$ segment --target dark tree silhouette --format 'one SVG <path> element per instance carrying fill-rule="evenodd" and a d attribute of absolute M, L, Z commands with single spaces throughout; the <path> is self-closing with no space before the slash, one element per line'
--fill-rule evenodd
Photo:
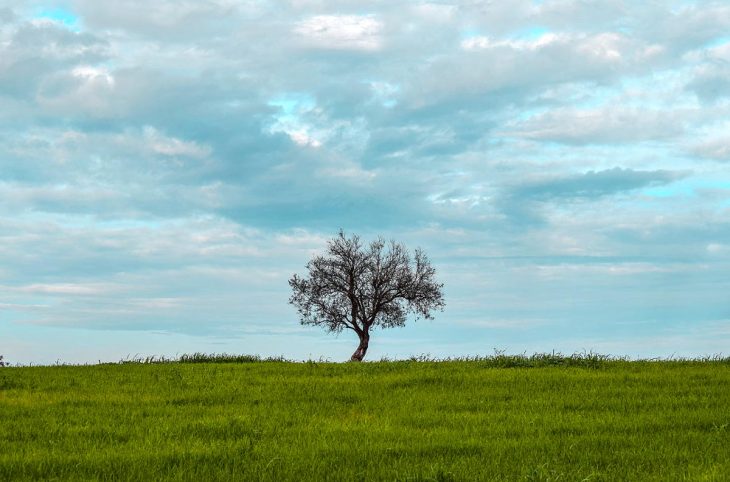
<path fill-rule="evenodd" d="M 328 242 L 326 254 L 314 257 L 307 265 L 308 277 L 302 278 L 295 274 L 288 282 L 294 292 L 288 301 L 298 309 L 301 324 L 322 326 L 330 332 L 340 333 L 345 328 L 353 331 L 359 336 L 359 346 L 351 357 L 351 361 L 362 361 L 368 349 L 371 329 L 375 327 L 385 328 L 404 326 L 409 313 L 431 320 L 433 310 L 444 310 L 442 286 L 435 281 L 435 271 L 424 253 L 418 248 L 412 257 L 403 245 L 393 241 L 385 242 L 381 237 L 364 247 L 357 235 L 347 237 L 341 230 L 338 235 Z"/>

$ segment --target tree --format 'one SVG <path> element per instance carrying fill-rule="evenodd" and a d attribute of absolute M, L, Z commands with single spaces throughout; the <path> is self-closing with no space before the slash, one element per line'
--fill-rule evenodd
<path fill-rule="evenodd" d="M 351 361 L 362 361 L 368 349 L 371 330 L 376 327 L 385 328 L 404 326 L 409 314 L 432 320 L 432 310 L 441 310 L 445 307 L 442 291 L 443 285 L 436 282 L 434 269 L 426 256 L 419 248 L 412 257 L 404 246 L 394 241 L 386 242 L 380 237 L 365 247 L 357 235 L 347 237 L 342 229 L 336 237 L 328 241 L 326 254 L 313 257 L 307 264 L 308 277 L 302 278 L 295 274 L 288 282 L 293 291 L 289 302 L 297 308 L 302 325 L 320 325 L 329 332 L 340 333 L 344 328 L 354 331 L 359 339 L 359 345 L 351 357 Z"/>

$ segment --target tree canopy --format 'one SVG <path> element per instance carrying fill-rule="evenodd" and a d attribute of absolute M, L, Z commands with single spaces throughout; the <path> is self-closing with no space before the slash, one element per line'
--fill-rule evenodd
<path fill-rule="evenodd" d="M 437 283 L 434 269 L 423 251 L 417 248 L 412 256 L 403 244 L 378 238 L 367 245 L 363 244 L 357 235 L 347 236 L 342 231 L 327 243 L 326 254 L 313 257 L 306 266 L 308 273 L 307 277 L 294 276 L 288 281 L 293 291 L 289 302 L 298 309 L 301 324 L 322 326 L 330 332 L 340 332 L 344 329 L 352 330 L 359 336 L 360 344 L 351 357 L 352 361 L 362 361 L 368 349 L 371 329 L 404 326 L 409 315 L 431 319 L 433 311 L 445 308 L 441 284 Z"/>

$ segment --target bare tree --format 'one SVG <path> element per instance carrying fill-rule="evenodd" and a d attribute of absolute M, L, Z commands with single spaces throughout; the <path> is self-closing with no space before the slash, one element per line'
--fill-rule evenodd
<path fill-rule="evenodd" d="M 442 286 L 435 281 L 435 271 L 424 253 L 416 248 L 413 258 L 403 245 L 392 241 L 386 242 L 380 237 L 365 247 L 356 234 L 347 238 L 341 230 L 338 235 L 328 242 L 326 254 L 314 257 L 307 265 L 308 277 L 302 278 L 295 274 L 289 281 L 293 293 L 289 302 L 297 308 L 302 324 L 323 326 L 327 331 L 338 333 L 345 329 L 353 330 L 359 336 L 359 345 L 351 357 L 351 361 L 362 361 L 368 349 L 371 329 L 375 327 L 385 328 L 404 326 L 409 313 L 431 320 L 433 310 L 444 310 Z"/>

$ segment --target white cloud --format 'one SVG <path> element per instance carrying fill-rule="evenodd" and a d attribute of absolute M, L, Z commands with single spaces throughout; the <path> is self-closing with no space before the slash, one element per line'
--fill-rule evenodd
<path fill-rule="evenodd" d="M 481 36 L 474 36 L 464 39 L 461 43 L 461 49 L 472 51 L 505 48 L 517 51 L 537 51 L 550 47 L 557 47 L 573 51 L 575 56 L 606 62 L 618 62 L 629 58 L 637 60 L 646 60 L 662 53 L 664 49 L 661 45 L 655 44 L 641 46 L 624 35 L 616 32 L 604 32 L 596 34 L 587 34 L 583 33 L 573 34 L 561 32 L 545 32 L 535 38 L 508 38 Z"/>
<path fill-rule="evenodd" d="M 691 154 L 706 159 L 718 161 L 730 161 L 730 122 L 726 121 L 727 111 L 725 108 L 719 108 L 718 113 L 721 117 L 718 122 L 705 126 L 697 130 L 695 134 L 687 144 L 687 151 Z"/>
<path fill-rule="evenodd" d="M 721 60 L 726 62 L 730 62 L 730 41 L 718 45 L 708 49 L 708 55 L 716 59 Z"/>
<path fill-rule="evenodd" d="M 322 143 L 318 140 L 309 135 L 305 130 L 296 130 L 287 132 L 292 141 L 301 146 L 317 147 L 321 147 Z"/>
<path fill-rule="evenodd" d="M 90 296 L 108 292 L 112 290 L 112 286 L 107 284 L 95 283 L 56 283 L 52 284 L 33 284 L 12 288 L 4 287 L 16 292 L 31 294 L 69 295 L 86 295 Z"/>
<path fill-rule="evenodd" d="M 551 33 L 546 33 L 535 39 L 495 39 L 485 36 L 476 36 L 465 39 L 460 43 L 463 50 L 473 50 L 488 49 L 504 47 L 516 50 L 538 50 L 549 45 L 559 42 L 566 42 L 571 39 L 568 36 Z"/>
<path fill-rule="evenodd" d="M 692 152 L 697 155 L 706 158 L 721 161 L 730 161 L 730 135 L 712 137 L 694 145 Z"/>
<path fill-rule="evenodd" d="M 153 152 L 167 156 L 184 156 L 201 159 L 207 157 L 211 152 L 210 146 L 201 145 L 195 142 L 182 140 L 178 138 L 166 136 L 153 127 L 147 125 L 144 129 L 144 134 L 149 146 Z"/>
<path fill-rule="evenodd" d="M 730 244 L 714 243 L 714 242 L 708 244 L 706 248 L 707 252 L 712 255 L 717 255 L 730 254 Z"/>
<path fill-rule="evenodd" d="M 88 82 L 102 81 L 103 82 L 110 86 L 114 86 L 115 82 L 114 78 L 107 69 L 90 66 L 77 66 L 72 71 L 73 76 L 84 80 Z"/>
<path fill-rule="evenodd" d="M 602 33 L 598 35 L 590 37 L 579 43 L 578 51 L 583 52 L 596 57 L 611 60 L 619 60 L 623 57 L 621 52 L 626 43 L 622 35 L 615 33 Z"/>
<path fill-rule="evenodd" d="M 384 24 L 372 15 L 317 15 L 298 22 L 294 28 L 294 32 L 300 36 L 306 45 L 318 48 L 337 50 L 353 50 L 372 51 L 380 49 L 384 43 L 381 35 Z"/>

